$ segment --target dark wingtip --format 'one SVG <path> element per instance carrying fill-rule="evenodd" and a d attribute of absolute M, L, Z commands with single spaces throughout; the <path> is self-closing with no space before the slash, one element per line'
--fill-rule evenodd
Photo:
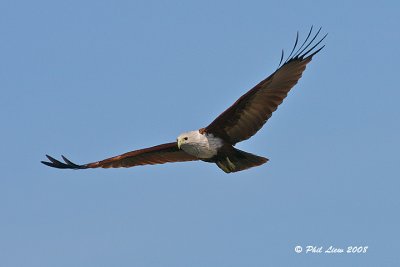
<path fill-rule="evenodd" d="M 47 166 L 53 167 L 53 164 L 49 162 L 43 161 L 41 161 L 41 163 Z"/>
<path fill-rule="evenodd" d="M 295 50 L 297 46 L 299 39 L 299 31 L 297 31 L 295 43 L 290 54 L 289 53 L 288 59 L 286 61 L 290 59 L 293 54 L 293 53 Z"/>
<path fill-rule="evenodd" d="M 323 46 L 318 49 L 308 56 L 308 57 L 312 57 L 311 58 L 316 54 L 322 50 L 325 46 L 324 44 Z"/>
<path fill-rule="evenodd" d="M 83 169 L 88 168 L 84 165 L 78 165 L 72 162 L 65 157 L 63 156 L 61 156 L 63 159 L 65 163 L 62 162 L 57 160 L 54 158 L 48 155 L 46 155 L 46 156 L 50 162 L 42 161 L 40 162 L 43 164 L 50 167 L 61 169 Z"/>
<path fill-rule="evenodd" d="M 283 62 L 284 54 L 284 50 L 282 49 L 281 57 L 280 61 L 278 65 L 278 69 L 279 67 L 280 65 L 281 67 L 282 60 Z"/>
<path fill-rule="evenodd" d="M 67 164 L 68 165 L 74 168 L 75 169 L 81 169 L 85 168 L 85 166 L 79 165 L 72 162 L 65 157 L 66 156 L 61 155 L 61 156 L 63 159 Z"/>
<path fill-rule="evenodd" d="M 300 58 L 311 57 L 317 53 L 323 48 L 326 46 L 324 45 L 311 54 L 309 56 L 308 54 L 314 50 L 327 36 L 329 34 L 325 34 L 318 42 L 307 51 L 303 53 L 303 54 L 299 56 Z M 320 27 L 320 29 L 317 34 L 318 34 L 321 29 Z"/>
<path fill-rule="evenodd" d="M 325 45 L 322 45 L 322 46 L 318 48 L 322 41 L 326 38 L 328 34 L 325 34 L 322 38 L 315 42 L 314 42 L 319 35 L 322 29 L 322 27 L 321 26 L 313 36 L 309 42 L 309 39 L 312 34 L 314 27 L 315 26 L 311 26 L 310 30 L 307 36 L 302 44 L 297 50 L 298 51 L 294 52 L 298 42 L 298 36 L 299 38 L 298 32 L 297 32 L 295 44 L 289 56 L 286 60 L 283 65 L 290 62 L 294 60 L 302 60 L 307 58 L 311 58 L 325 47 Z M 279 65 L 283 62 L 281 61 Z"/>

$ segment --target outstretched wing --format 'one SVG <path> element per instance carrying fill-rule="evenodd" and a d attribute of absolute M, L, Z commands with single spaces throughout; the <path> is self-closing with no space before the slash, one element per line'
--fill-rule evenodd
<path fill-rule="evenodd" d="M 214 134 L 233 144 L 247 139 L 254 135 L 266 122 L 272 115 L 272 114 L 282 102 L 292 87 L 297 83 L 306 67 L 314 55 L 320 51 L 324 46 L 316 50 L 316 48 L 327 35 L 323 36 L 316 44 L 313 44 L 315 40 L 320 32 L 321 27 L 308 43 L 313 28 L 311 27 L 309 34 L 301 46 L 295 52 L 298 41 L 298 33 L 293 49 L 285 62 L 281 65 L 283 57 L 283 51 L 281 59 L 280 67 L 271 75 L 257 85 L 241 97 L 230 107 L 214 120 L 210 125 L 203 129 L 203 131 Z"/>
<path fill-rule="evenodd" d="M 132 167 L 142 165 L 164 164 L 170 162 L 181 162 L 198 160 L 197 158 L 186 153 L 178 148 L 176 142 L 174 142 L 129 152 L 124 154 L 99 161 L 82 165 L 78 165 L 70 161 L 66 157 L 62 156 L 64 162 L 59 161 L 50 156 L 46 155 L 50 162 L 40 161 L 44 164 L 51 167 L 62 169 L 76 169 L 99 168 L 109 168 Z"/>

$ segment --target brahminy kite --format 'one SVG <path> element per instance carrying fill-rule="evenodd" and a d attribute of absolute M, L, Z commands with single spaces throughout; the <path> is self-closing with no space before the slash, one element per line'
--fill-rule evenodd
<path fill-rule="evenodd" d="M 48 166 L 61 169 L 115 168 L 154 164 L 161 164 L 171 162 L 200 161 L 214 163 L 226 173 L 237 172 L 266 163 L 269 159 L 239 150 L 234 145 L 249 138 L 259 131 L 287 95 L 291 88 L 297 83 L 306 67 L 312 59 L 324 46 L 317 48 L 327 35 L 316 41 L 321 29 L 316 32 L 310 40 L 313 29 L 312 26 L 307 37 L 300 47 L 296 50 L 299 37 L 297 32 L 295 44 L 287 59 L 283 61 L 284 55 L 283 50 L 278 69 L 272 74 L 242 96 L 230 107 L 215 119 L 211 124 L 204 128 L 180 134 L 176 141 L 130 152 L 103 160 L 82 165 L 75 164 L 62 155 L 63 163 L 46 154 L 49 162 L 41 161 Z"/>

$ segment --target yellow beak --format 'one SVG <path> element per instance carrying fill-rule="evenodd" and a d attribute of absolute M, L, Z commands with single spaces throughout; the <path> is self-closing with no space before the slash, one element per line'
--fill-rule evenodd
<path fill-rule="evenodd" d="M 182 139 L 177 139 L 177 143 L 178 149 L 181 149 Z"/>

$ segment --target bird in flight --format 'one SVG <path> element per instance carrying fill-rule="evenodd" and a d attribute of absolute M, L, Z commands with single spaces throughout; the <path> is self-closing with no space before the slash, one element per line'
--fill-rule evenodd
<path fill-rule="evenodd" d="M 99 161 L 80 165 L 74 163 L 62 156 L 64 163 L 46 154 L 49 161 L 40 161 L 45 165 L 56 168 L 63 169 L 115 168 L 145 165 L 162 164 L 172 162 L 200 161 L 214 163 L 227 174 L 240 171 L 266 163 L 269 159 L 236 149 L 233 145 L 248 139 L 261 129 L 300 78 L 307 65 L 312 59 L 325 45 L 318 47 L 327 35 L 317 40 L 321 27 L 314 35 L 312 26 L 305 40 L 298 48 L 299 33 L 297 33 L 295 44 L 289 56 L 284 60 L 284 52 L 282 51 L 281 59 L 277 70 L 242 96 L 231 106 L 206 127 L 196 130 L 183 133 L 178 136 L 175 142 L 168 143 L 133 151 Z"/>

